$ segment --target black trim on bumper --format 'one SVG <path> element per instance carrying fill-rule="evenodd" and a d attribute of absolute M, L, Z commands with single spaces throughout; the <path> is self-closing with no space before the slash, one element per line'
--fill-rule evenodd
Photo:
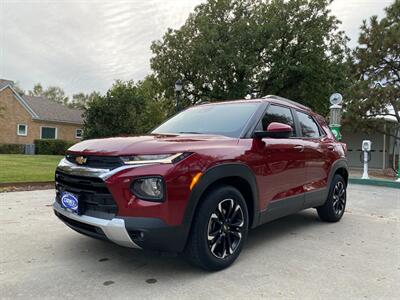
<path fill-rule="evenodd" d="M 108 240 L 101 228 L 88 224 L 83 223 L 66 217 L 56 211 L 54 211 L 55 215 L 64 223 L 69 227 L 79 233 L 98 239 L 105 240 L 109 241 Z"/>
<path fill-rule="evenodd" d="M 124 220 L 126 230 L 134 243 L 141 248 L 151 250 L 171 252 L 183 252 L 186 243 L 187 233 L 183 226 L 170 226 L 160 219 L 156 218 L 134 217 L 121 217 L 117 217 Z M 93 238 L 109 241 L 111 241 L 100 227 L 82 222 L 69 218 L 54 210 L 56 216 L 69 227 L 77 232 Z"/>
<path fill-rule="evenodd" d="M 143 249 L 157 250 L 171 252 L 182 252 L 186 244 L 187 234 L 187 229 L 183 226 L 171 226 L 167 224 L 162 220 L 157 218 L 133 217 L 118 217 L 124 219 L 126 228 L 132 240 Z"/>

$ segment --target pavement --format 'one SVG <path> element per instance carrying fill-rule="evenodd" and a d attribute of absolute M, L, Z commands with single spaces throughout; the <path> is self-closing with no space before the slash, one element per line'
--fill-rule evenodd
<path fill-rule="evenodd" d="M 80 235 L 74 232 L 55 218 L 51 207 L 54 191 L 50 190 L 4 193 L 0 193 L 0 299 L 148 299 L 235 299 L 400 299 L 400 190 L 383 187 L 350 185 L 348 191 L 348 205 L 343 219 L 338 223 L 324 223 L 319 220 L 315 210 L 307 210 L 262 226 L 251 231 L 243 251 L 236 263 L 226 270 L 213 273 L 206 272 L 192 266 L 179 256 L 175 257 L 126 248 Z"/>

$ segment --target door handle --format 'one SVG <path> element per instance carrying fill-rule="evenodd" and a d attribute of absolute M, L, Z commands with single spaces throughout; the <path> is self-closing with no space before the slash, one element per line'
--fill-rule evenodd
<path fill-rule="evenodd" d="M 328 147 L 327 148 L 332 151 L 335 149 L 333 145 L 328 145 Z"/>
<path fill-rule="evenodd" d="M 293 147 L 295 148 L 294 149 L 298 150 L 299 152 L 303 152 L 304 150 L 304 146 L 302 145 L 297 145 Z"/>

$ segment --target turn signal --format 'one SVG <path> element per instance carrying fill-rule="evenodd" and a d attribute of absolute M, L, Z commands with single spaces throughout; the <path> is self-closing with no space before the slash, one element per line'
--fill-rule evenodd
<path fill-rule="evenodd" d="M 196 174 L 193 178 L 190 185 L 190 190 L 192 190 L 199 180 L 202 175 L 202 173 L 200 172 Z"/>

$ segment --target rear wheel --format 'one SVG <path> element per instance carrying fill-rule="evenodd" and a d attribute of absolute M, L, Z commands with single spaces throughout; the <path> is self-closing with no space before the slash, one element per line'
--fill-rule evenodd
<path fill-rule="evenodd" d="M 188 255 L 192 262 L 201 267 L 208 270 L 219 270 L 227 267 L 233 263 L 239 255 L 242 249 L 244 241 L 247 236 L 248 228 L 248 213 L 246 204 L 244 198 L 238 190 L 230 186 L 220 186 L 207 194 L 196 213 L 192 227 L 191 235 L 187 248 Z"/>
<path fill-rule="evenodd" d="M 332 181 L 328 197 L 324 205 L 317 208 L 318 214 L 321 219 L 328 222 L 335 222 L 339 221 L 342 217 L 344 213 L 346 205 L 346 187 L 347 189 L 346 183 L 343 178 L 343 177 L 337 174 L 334 177 Z"/>

